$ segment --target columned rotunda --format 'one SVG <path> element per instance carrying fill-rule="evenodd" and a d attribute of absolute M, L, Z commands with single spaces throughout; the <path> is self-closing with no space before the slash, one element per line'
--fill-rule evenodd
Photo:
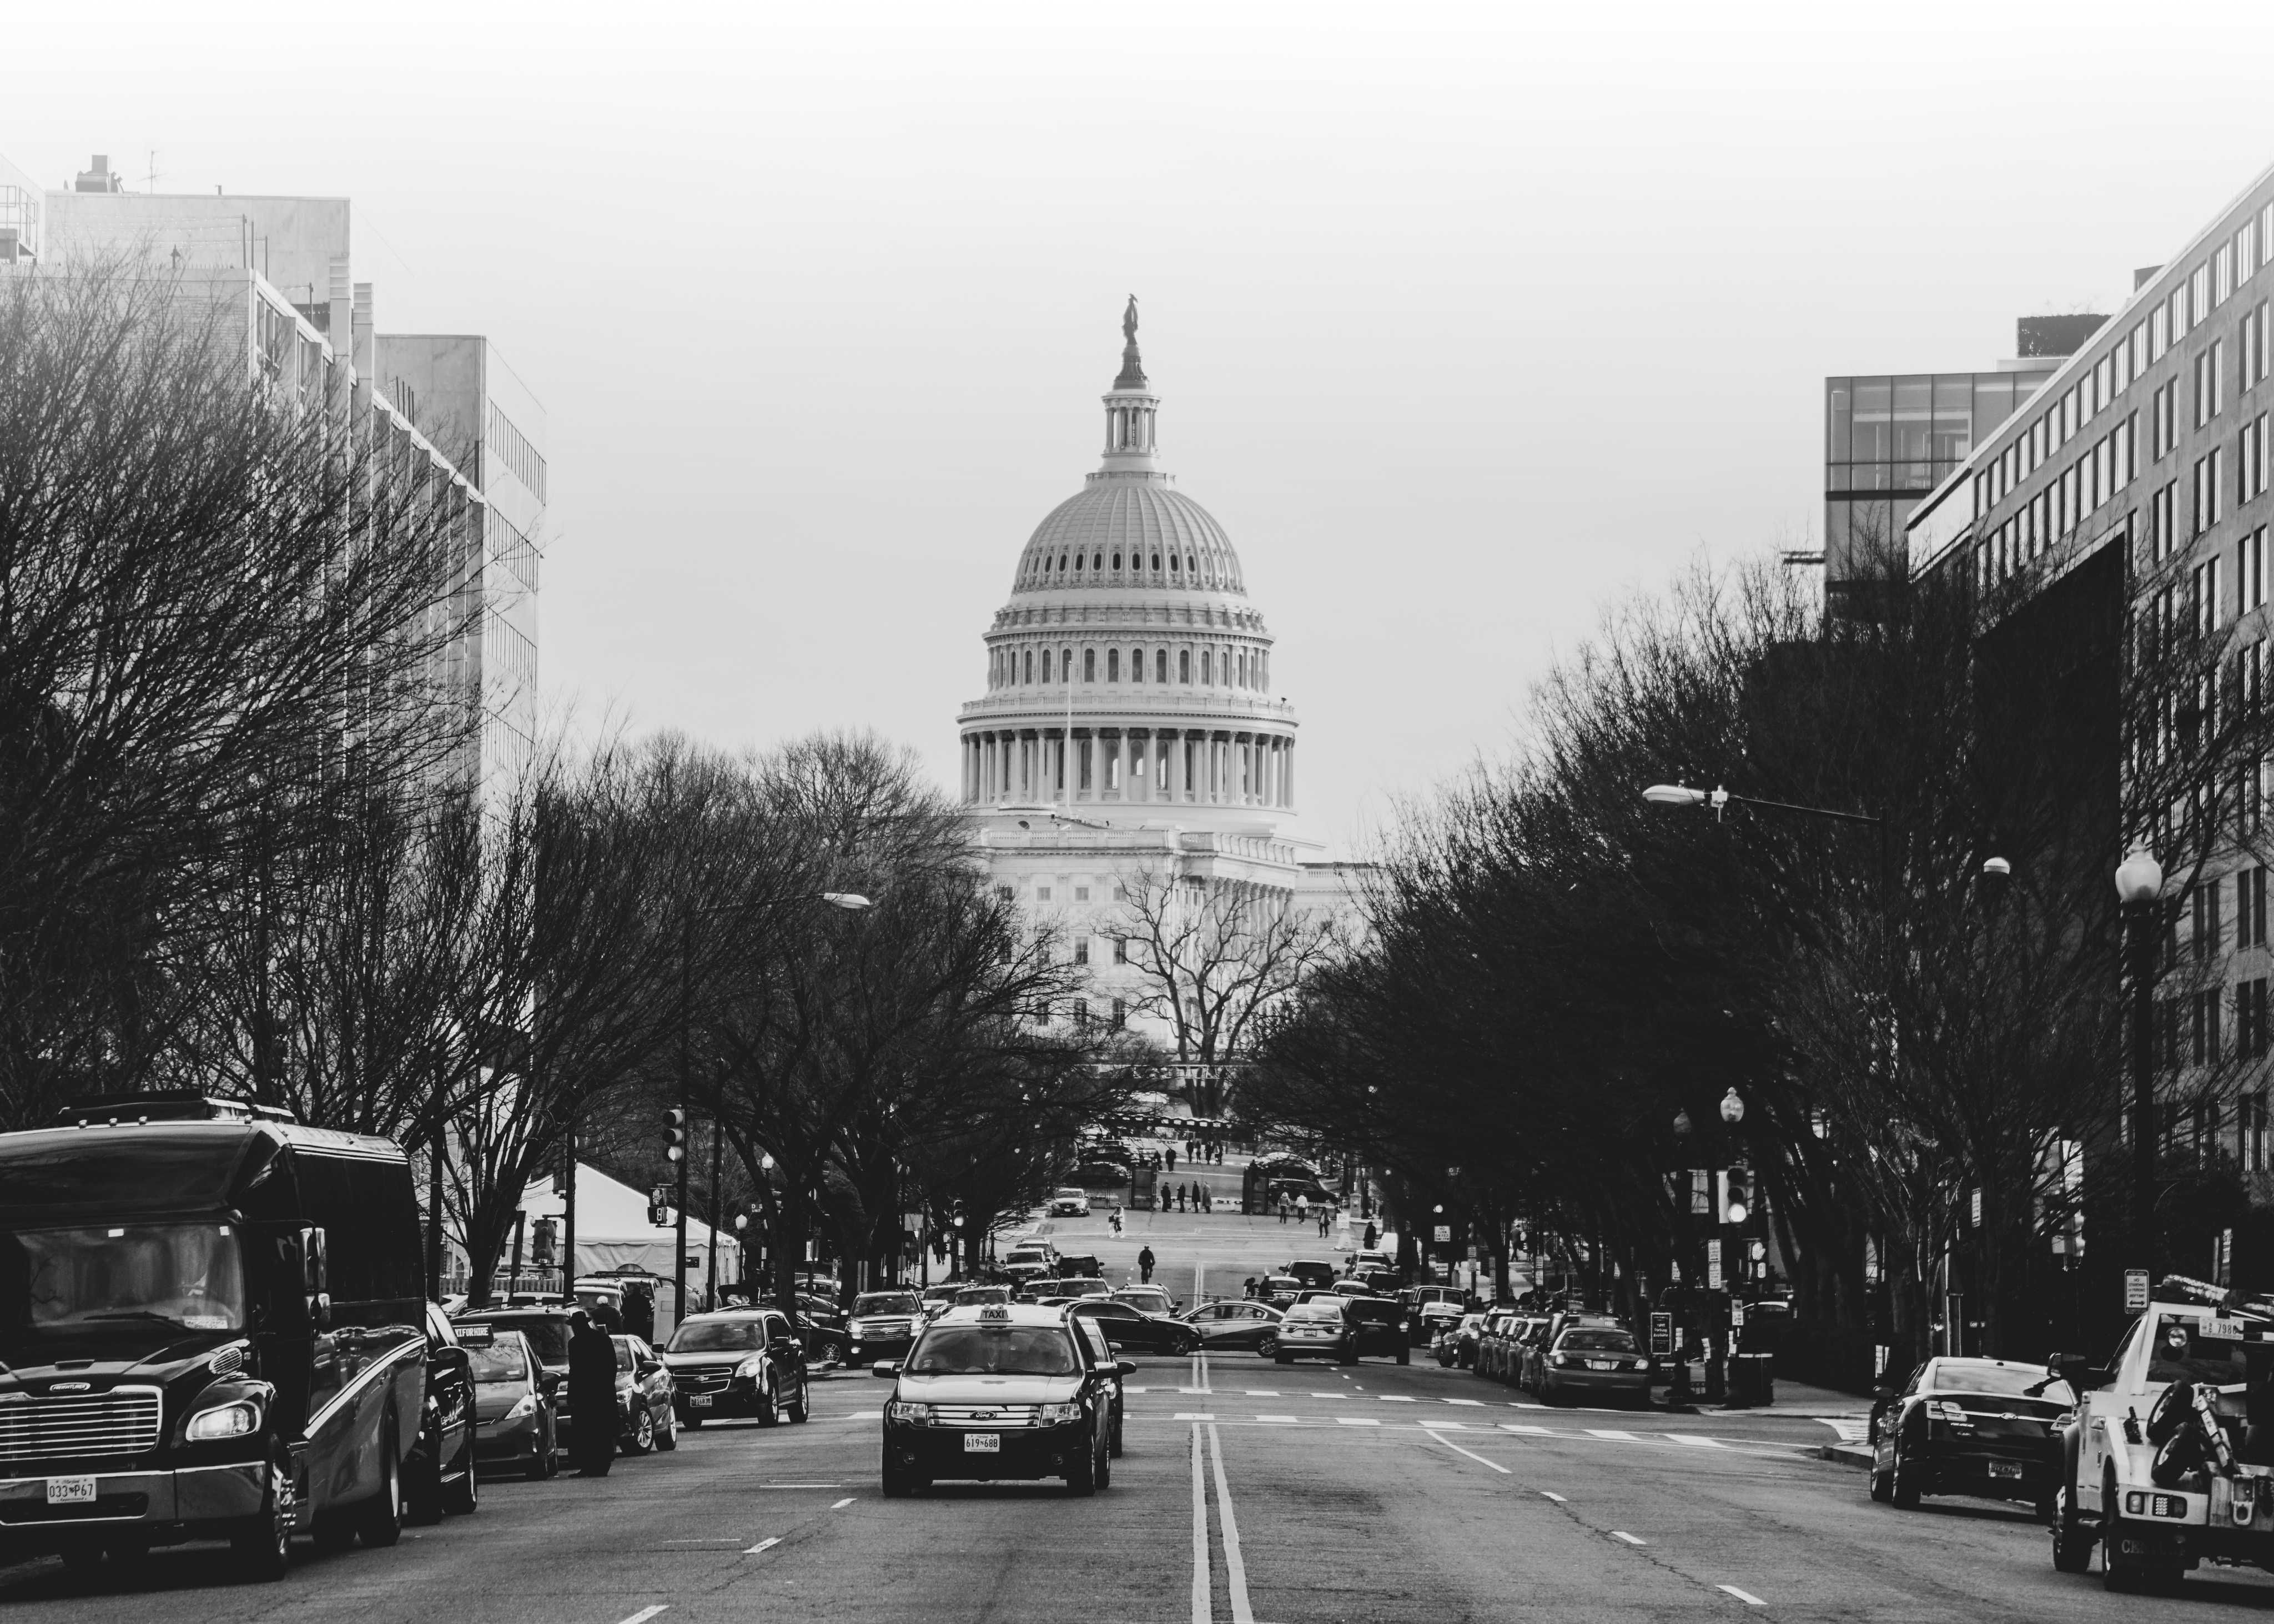
<path fill-rule="evenodd" d="M 1133 1023 L 1178 1053 L 1175 1031 L 1146 1010 L 1154 988 L 1128 947 L 1140 900 L 1171 886 L 1181 910 L 1213 895 L 1271 909 L 1337 910 L 1349 902 L 1349 872 L 1283 826 L 1294 816 L 1296 715 L 1272 690 L 1272 637 L 1246 595 L 1240 562 L 1221 525 L 1173 485 L 1157 453 L 1158 402 L 1139 360 L 1134 299 L 1125 316 L 1122 369 L 1104 397 L 1106 437 L 1101 468 L 1040 523 L 1018 560 L 1010 597 L 987 632 L 986 694 L 961 710 L 961 794 L 996 884 L 1035 920 L 1062 930 L 1094 991 L 1071 1014 Z"/>
<path fill-rule="evenodd" d="M 1043 518 L 1020 558 L 1010 598 L 988 634 L 988 695 L 962 710 L 962 799 L 975 807 L 1063 808 L 1093 816 L 1171 818 L 1190 828 L 1263 835 L 1294 808 L 1295 714 L 1270 692 L 1272 637 L 1246 593 L 1238 557 L 1221 526 L 1161 469 L 1156 432 L 1158 398 L 1149 388 L 1138 355 L 1133 301 L 1121 371 L 1105 397 L 1106 438 L 1103 463 L 1081 489 Z"/>

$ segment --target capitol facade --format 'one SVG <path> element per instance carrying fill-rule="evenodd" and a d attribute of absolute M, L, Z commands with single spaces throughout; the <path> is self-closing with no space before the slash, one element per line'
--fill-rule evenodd
<path fill-rule="evenodd" d="M 1106 395 L 1103 461 L 1081 488 L 1043 518 L 1019 558 L 1008 600 L 987 631 L 987 692 L 961 708 L 961 793 L 996 884 L 1035 918 L 1057 923 L 1092 972 L 1097 1016 L 1162 1027 L 1141 1014 L 1148 989 L 1127 951 L 1132 898 L 1167 884 L 1314 912 L 1339 908 L 1348 898 L 1349 867 L 1324 861 L 1322 847 L 1284 827 L 1295 815 L 1297 718 L 1291 704 L 1272 692 L 1272 636 L 1246 593 L 1239 560 L 1221 524 L 1175 485 L 1161 464 L 1156 431 L 1159 401 L 1141 369 L 1133 299 L 1126 318 L 1122 368 Z M 1173 1031 L 1154 1031 L 1175 1052 Z"/>

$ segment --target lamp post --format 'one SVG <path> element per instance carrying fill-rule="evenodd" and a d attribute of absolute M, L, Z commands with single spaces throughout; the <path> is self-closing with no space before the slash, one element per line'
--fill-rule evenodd
<path fill-rule="evenodd" d="M 2157 1169 L 2154 1086 L 2154 1033 L 2156 963 L 2156 913 L 2163 886 L 2163 872 L 2153 854 L 2143 848 L 2133 852 L 2115 870 L 2114 880 L 2127 923 L 2127 946 L 2132 999 L 2131 1067 L 2135 1252 L 2152 1281 L 2156 1262 L 2155 1217 Z"/>
<path fill-rule="evenodd" d="M 678 1078 L 681 1110 L 691 1110 L 691 1078 L 689 1050 L 691 1025 L 691 962 L 695 921 L 701 918 L 764 911 L 783 901 L 820 901 L 844 911 L 859 912 L 872 906 L 870 898 L 856 893 L 828 891 L 687 909 L 682 915 L 678 1045 Z M 685 1318 L 688 1225 L 689 1167 L 685 1155 L 676 1155 L 677 1199 L 674 1249 L 674 1321 Z M 717 1233 L 716 1179 L 715 1172 L 712 1199 L 711 1276 L 715 1289 Z M 716 1164 L 719 1123 L 713 1110 L 714 1169 Z"/>

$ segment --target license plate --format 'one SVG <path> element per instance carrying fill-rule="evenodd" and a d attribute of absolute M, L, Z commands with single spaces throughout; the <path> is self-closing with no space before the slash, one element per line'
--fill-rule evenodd
<path fill-rule="evenodd" d="M 691 1409 L 697 1410 L 706 1410 L 713 1406 L 714 1395 L 705 1394 L 689 1395 L 689 1402 Z"/>
<path fill-rule="evenodd" d="M 967 1453 L 1000 1453 L 1000 1434 L 992 1432 L 968 1432 L 963 1436 L 963 1450 Z"/>
<path fill-rule="evenodd" d="M 1989 1466 L 1990 1476 L 1995 1478 L 2007 1478 L 2020 1479 L 2023 1475 L 2023 1469 L 2019 1462 L 1992 1462 Z"/>
<path fill-rule="evenodd" d="M 49 1504 L 93 1503 L 97 1498 L 97 1478 L 92 1476 L 50 1477 L 46 1480 L 46 1498 Z"/>
<path fill-rule="evenodd" d="M 1615 1361 L 1591 1360 L 1587 1362 L 1589 1369 L 1596 1371 L 1610 1371 L 1617 1369 L 1618 1365 Z"/>

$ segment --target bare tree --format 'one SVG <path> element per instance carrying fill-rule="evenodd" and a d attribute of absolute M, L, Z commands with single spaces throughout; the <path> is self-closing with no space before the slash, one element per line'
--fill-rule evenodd
<path fill-rule="evenodd" d="M 1293 997 L 1307 976 L 1346 945 L 1342 922 L 1332 914 L 1308 914 L 1289 891 L 1147 867 L 1123 879 L 1122 888 L 1129 921 L 1127 959 L 1144 981 L 1133 1007 L 1166 1025 L 1178 1062 L 1218 1063 L 1244 1056 L 1275 1014 Z"/>

